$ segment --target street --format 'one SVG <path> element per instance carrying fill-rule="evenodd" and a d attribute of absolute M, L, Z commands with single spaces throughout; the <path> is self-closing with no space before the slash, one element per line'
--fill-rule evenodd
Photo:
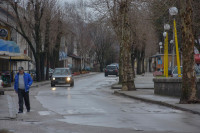
<path fill-rule="evenodd" d="M 110 86 L 118 81 L 118 77 L 112 76 L 104 77 L 104 73 L 100 73 L 86 77 L 75 78 L 75 84 L 73 88 L 67 85 L 63 85 L 54 87 L 50 87 L 51 84 L 36 88 L 31 88 L 30 94 L 31 108 L 31 113 L 24 112 L 23 114 L 18 114 L 18 119 L 8 120 L 0 120 L 0 129 L 4 128 L 16 133 L 139 133 L 186 133 L 198 133 L 200 129 L 199 125 L 200 121 L 200 116 L 186 112 L 169 108 L 162 106 L 147 103 L 125 97 L 118 96 L 113 94 L 113 90 L 110 89 Z M 8 92 L 15 100 L 16 105 L 18 108 L 18 103 L 17 95 L 12 92 Z"/>

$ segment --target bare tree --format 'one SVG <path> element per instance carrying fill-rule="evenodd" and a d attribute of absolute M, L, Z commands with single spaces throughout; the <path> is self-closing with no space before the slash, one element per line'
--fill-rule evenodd
<path fill-rule="evenodd" d="M 199 102 L 197 95 L 196 78 L 195 74 L 194 49 L 194 37 L 192 23 L 193 25 L 193 19 L 192 0 L 181 0 L 180 3 L 180 9 L 181 21 L 182 39 L 183 57 L 183 70 L 182 87 L 182 91 L 181 96 L 180 103 L 194 103 Z"/>
<path fill-rule="evenodd" d="M 45 5 L 43 0 L 30 0 L 26 1 L 26 7 L 21 7 L 17 2 L 13 2 L 13 0 L 8 0 L 7 2 L 10 4 L 13 10 L 14 16 L 15 14 L 16 22 L 17 26 L 15 27 L 12 25 L 8 25 L 15 29 L 18 33 L 22 35 L 25 40 L 26 40 L 32 51 L 36 64 L 36 69 L 37 81 L 41 81 L 40 56 L 42 43 L 41 24 L 44 12 Z M 35 41 L 32 41 L 32 37 L 33 39 Z"/>
<path fill-rule="evenodd" d="M 56 5 L 57 1 L 55 0 L 45 0 L 46 8 L 45 7 L 44 22 L 44 58 L 43 62 L 46 62 L 46 80 L 50 79 L 49 78 L 49 72 L 50 56 L 50 45 L 53 46 L 55 45 L 53 45 L 55 41 L 51 41 L 52 38 L 54 37 L 55 33 L 54 34 L 55 31 L 52 32 L 53 28 L 51 27 L 55 26 L 55 23 L 53 23 L 56 18 L 57 13 L 58 15 L 59 10 Z M 44 69 L 43 67 L 42 70 Z"/>
<path fill-rule="evenodd" d="M 103 69 L 107 63 L 112 63 L 114 62 L 109 62 L 109 54 L 113 54 L 112 53 L 115 49 L 113 47 L 114 43 L 114 39 L 112 34 L 112 30 L 108 28 L 108 27 L 101 23 L 96 23 L 95 25 L 94 23 L 90 29 L 90 35 L 92 39 L 94 46 L 93 45 L 93 50 L 94 50 L 96 54 L 96 58 L 98 62 L 100 65 L 100 70 L 102 73 Z"/>
<path fill-rule="evenodd" d="M 86 65 L 90 62 L 88 62 L 89 54 L 91 52 L 92 48 L 92 44 L 89 32 L 89 24 L 90 14 L 87 12 L 86 7 L 86 3 L 82 1 L 80 1 L 74 4 L 68 3 L 65 4 L 65 10 L 66 20 L 70 27 L 69 32 L 70 30 L 70 34 L 73 34 L 73 37 L 69 39 L 75 42 L 71 42 L 71 46 L 69 45 L 68 45 L 71 50 L 76 47 L 78 56 L 82 57 L 81 58 L 81 65 L 80 70 L 85 69 Z M 68 52 L 72 53 L 74 52 L 70 51 Z M 72 46 L 75 45 L 77 46 Z"/>
<path fill-rule="evenodd" d="M 114 28 L 114 30 L 120 43 L 120 64 L 119 66 L 121 70 L 120 69 L 120 73 L 122 80 L 122 90 L 135 90 L 134 79 L 134 70 L 132 69 L 131 54 L 132 42 L 132 38 L 131 38 L 133 34 L 132 33 L 130 23 L 129 13 L 131 5 L 132 0 L 116 0 L 110 1 L 106 0 L 107 7 L 110 15 L 112 24 Z"/>

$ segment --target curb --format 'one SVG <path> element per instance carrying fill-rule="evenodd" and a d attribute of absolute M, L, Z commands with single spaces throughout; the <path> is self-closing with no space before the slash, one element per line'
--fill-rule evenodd
<path fill-rule="evenodd" d="M 17 118 L 16 109 L 14 102 L 11 96 L 7 95 L 7 99 L 8 103 L 9 113 L 10 117 L 8 118 L 13 119 Z"/>
<path fill-rule="evenodd" d="M 156 104 L 168 107 L 175 109 L 177 109 L 183 111 L 190 112 L 191 113 L 200 115 L 200 112 L 189 109 L 188 109 L 181 107 L 175 105 L 160 101 L 153 100 L 139 97 L 135 96 L 131 96 L 123 93 L 121 93 L 118 91 L 114 91 L 114 94 L 127 97 L 138 100 L 143 101 L 149 103 Z"/>
<path fill-rule="evenodd" d="M 111 89 L 121 89 L 122 88 L 121 85 L 115 84 L 114 83 L 111 87 Z M 135 88 L 138 89 L 148 89 L 146 90 L 151 89 L 155 89 L 153 88 Z"/>
<path fill-rule="evenodd" d="M 43 81 L 44 83 L 39 84 L 39 81 L 37 85 L 32 85 L 31 88 L 39 87 L 42 86 L 50 84 L 51 81 L 50 80 L 46 81 Z M 99 73 L 91 73 L 93 74 L 88 74 L 84 75 L 86 74 L 74 76 L 74 78 L 78 78 L 91 76 Z M 14 91 L 13 88 L 4 88 L 0 90 L 0 91 L 4 92 L 2 91 Z M 37 83 L 37 82 L 36 81 L 36 83 Z"/>

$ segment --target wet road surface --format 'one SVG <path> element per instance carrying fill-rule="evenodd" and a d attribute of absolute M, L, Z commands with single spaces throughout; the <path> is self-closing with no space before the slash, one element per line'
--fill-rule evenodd
<path fill-rule="evenodd" d="M 118 82 L 118 77 L 112 76 L 104 77 L 104 73 L 83 78 L 75 79 L 75 85 L 73 88 L 68 86 L 62 86 L 50 87 L 50 85 L 47 85 L 40 89 L 36 96 L 36 98 L 46 110 L 42 111 L 38 111 L 39 116 L 49 116 L 57 114 L 63 117 L 52 117 L 53 121 L 82 126 L 97 127 L 102 128 L 113 128 L 117 130 L 122 133 L 121 129 L 124 129 L 123 132 L 135 131 L 148 132 L 184 132 L 199 133 L 200 131 L 199 122 L 200 124 L 200 116 L 182 111 L 177 110 L 153 104 L 146 103 L 124 97 L 113 95 L 113 90 L 110 89 L 111 84 Z"/>

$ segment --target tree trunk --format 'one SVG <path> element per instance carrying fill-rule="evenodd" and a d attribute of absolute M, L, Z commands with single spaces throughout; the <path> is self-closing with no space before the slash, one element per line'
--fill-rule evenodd
<path fill-rule="evenodd" d="M 119 8 L 120 15 L 122 18 L 122 27 L 121 31 L 122 33 L 121 40 L 121 44 L 123 48 L 122 51 L 122 90 L 126 91 L 129 90 L 135 90 L 134 79 L 134 70 L 132 68 L 131 53 L 131 43 L 132 45 L 131 38 L 131 31 L 130 24 L 128 16 L 129 11 L 130 1 L 128 0 L 123 0 L 120 4 L 120 10 Z"/>
<path fill-rule="evenodd" d="M 123 69 L 122 66 L 123 68 L 122 62 L 123 64 L 122 57 L 122 51 L 123 47 L 121 43 L 120 44 L 120 48 L 119 61 L 119 83 L 117 84 L 122 84 L 122 73 L 123 75 L 122 71 Z"/>
<path fill-rule="evenodd" d="M 50 59 L 49 54 L 49 41 L 50 27 L 50 18 L 47 18 L 46 21 L 45 38 L 45 42 L 44 46 L 45 54 L 46 68 L 46 75 L 45 79 L 48 80 L 49 80 L 49 57 Z"/>
<path fill-rule="evenodd" d="M 135 58 L 136 48 L 135 51 L 132 45 L 132 51 L 131 58 L 132 68 L 134 72 L 135 72 Z M 134 75 L 134 79 L 135 77 L 135 73 L 133 75 Z"/>
<path fill-rule="evenodd" d="M 145 61 L 143 57 L 142 62 L 142 73 L 145 73 Z"/>
<path fill-rule="evenodd" d="M 41 81 L 40 68 L 40 54 L 38 53 L 36 53 L 35 61 L 36 63 L 36 78 L 38 82 Z"/>
<path fill-rule="evenodd" d="M 183 60 L 183 70 L 182 87 L 182 91 L 180 101 L 180 103 L 193 103 L 198 101 L 197 98 L 196 78 L 195 72 L 194 51 L 194 37 L 192 29 L 192 10 L 191 1 L 193 0 L 182 0 L 180 1 L 181 7 L 181 11 L 180 9 L 181 17 L 181 22 L 182 38 Z"/>
<path fill-rule="evenodd" d="M 46 80 L 49 80 L 49 52 L 47 52 L 46 57 Z"/>
<path fill-rule="evenodd" d="M 102 61 L 100 64 L 100 72 L 103 72 L 104 64 Z"/>
<path fill-rule="evenodd" d="M 149 58 L 149 63 L 148 68 L 149 66 L 149 72 L 152 72 L 151 66 L 152 62 L 152 58 Z"/>
<path fill-rule="evenodd" d="M 142 57 L 142 73 L 145 73 L 145 64 L 144 66 L 145 60 L 145 49 L 143 47 L 141 55 Z"/>
<path fill-rule="evenodd" d="M 142 60 L 139 56 L 137 59 L 137 74 L 140 75 L 142 74 L 142 68 L 141 70 L 142 66 Z"/>
<path fill-rule="evenodd" d="M 45 78 L 44 73 L 44 67 L 45 57 L 44 59 L 45 53 L 43 51 L 40 55 L 40 66 L 41 76 L 41 80 L 44 81 L 44 76 Z"/>
<path fill-rule="evenodd" d="M 60 67 L 59 64 L 59 57 L 60 45 L 61 37 L 61 33 L 58 33 L 56 41 L 56 45 L 54 51 L 54 55 L 55 67 Z"/>

